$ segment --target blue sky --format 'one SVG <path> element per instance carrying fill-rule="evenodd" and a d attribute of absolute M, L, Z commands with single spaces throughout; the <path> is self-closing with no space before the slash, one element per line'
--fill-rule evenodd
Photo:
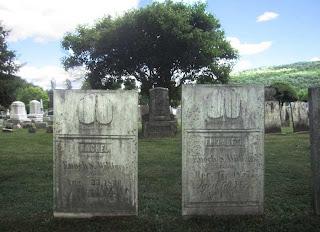
<path fill-rule="evenodd" d="M 209 0 L 207 11 L 214 14 L 220 21 L 228 39 L 234 47 L 240 51 L 240 58 L 234 68 L 234 72 L 252 68 L 285 64 L 303 61 L 320 60 L 320 0 L 277 0 Z M 12 30 L 9 39 L 9 48 L 16 51 L 19 56 L 18 62 L 26 64 L 17 75 L 44 88 L 50 88 L 50 78 L 56 78 L 58 88 L 63 88 L 65 78 L 80 79 L 84 75 L 80 69 L 68 73 L 63 70 L 61 59 L 65 54 L 61 47 L 60 42 L 64 33 L 68 31 L 74 31 L 76 25 L 85 23 L 92 24 L 94 20 L 108 14 L 114 15 L 119 14 L 129 9 L 145 6 L 153 0 L 119 0 L 115 1 L 97 0 L 91 0 L 88 6 L 87 1 L 63 0 L 48 1 L 44 0 L 12 0 L 0 2 L 0 19 L 7 28 Z M 74 87 L 78 87 L 81 81 L 74 81 Z M 191 0 L 187 0 L 184 2 L 194 2 Z"/>

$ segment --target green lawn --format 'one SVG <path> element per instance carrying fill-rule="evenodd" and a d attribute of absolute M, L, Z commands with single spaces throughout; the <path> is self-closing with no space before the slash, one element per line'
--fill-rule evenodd
<path fill-rule="evenodd" d="M 293 134 L 291 128 L 284 128 L 284 135 L 265 135 L 265 212 L 263 216 L 221 217 L 195 217 L 187 219 L 181 216 L 181 159 L 180 130 L 177 137 L 164 139 L 144 139 L 139 133 L 139 169 L 138 194 L 139 216 L 124 218 L 65 219 L 54 219 L 52 211 L 53 200 L 52 153 L 52 134 L 46 134 L 44 130 L 38 130 L 36 134 L 30 134 L 25 130 L 17 130 L 13 133 L 0 133 L 0 231 L 121 231 L 278 231 L 320 231 L 320 217 L 313 216 L 310 205 L 310 190 L 311 176 L 309 156 L 309 134 Z"/>

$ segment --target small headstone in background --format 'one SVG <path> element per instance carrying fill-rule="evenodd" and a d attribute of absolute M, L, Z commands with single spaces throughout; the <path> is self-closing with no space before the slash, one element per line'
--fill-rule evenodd
<path fill-rule="evenodd" d="M 54 126 L 54 217 L 76 217 L 113 216 L 123 216 L 138 215 L 137 206 L 138 148 L 138 95 L 136 91 L 76 90 L 54 90 L 54 111 L 55 115 Z"/>
<path fill-rule="evenodd" d="M 302 102 L 299 101 L 295 102 L 291 102 L 291 111 L 293 127 L 293 131 L 296 132 L 305 132 L 309 131 L 309 127 L 308 104 L 307 102 Z"/>
<path fill-rule="evenodd" d="M 30 114 L 29 112 L 28 117 L 31 121 L 36 122 L 42 122 L 43 120 L 43 113 L 41 111 L 41 104 L 40 102 L 36 100 L 32 100 L 32 102 L 31 100 L 29 104 Z"/>
<path fill-rule="evenodd" d="M 46 129 L 47 125 L 47 123 L 45 122 L 35 122 L 35 125 L 37 129 Z"/>
<path fill-rule="evenodd" d="M 281 126 L 284 127 L 289 127 L 290 125 L 290 118 L 289 109 L 284 103 L 281 108 Z"/>
<path fill-rule="evenodd" d="M 35 126 L 32 126 L 28 128 L 28 132 L 31 133 L 36 133 L 36 129 Z"/>
<path fill-rule="evenodd" d="M 139 121 L 142 122 L 142 119 L 144 115 L 148 115 L 149 113 L 149 105 L 139 105 Z"/>
<path fill-rule="evenodd" d="M 47 125 L 46 128 L 46 133 L 53 133 L 53 126 L 51 125 Z"/>
<path fill-rule="evenodd" d="M 166 137 L 175 136 L 177 131 L 177 122 L 173 114 L 170 114 L 169 95 L 169 90 L 166 88 L 156 87 L 158 88 L 150 89 L 149 110 L 149 115 L 142 115 L 143 122 L 142 120 L 143 126 L 143 133 L 146 138 L 151 137 Z"/>
<path fill-rule="evenodd" d="M 280 109 L 280 105 L 278 101 L 265 101 L 265 133 L 281 133 L 281 122 Z"/>
<path fill-rule="evenodd" d="M 264 181 L 264 85 L 182 85 L 182 92 L 182 215 L 238 215 L 263 214 Z"/>

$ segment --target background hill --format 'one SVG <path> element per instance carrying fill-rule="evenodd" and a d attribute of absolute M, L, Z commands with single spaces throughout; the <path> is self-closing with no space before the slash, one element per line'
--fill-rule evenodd
<path fill-rule="evenodd" d="M 269 85 L 276 81 L 284 81 L 295 87 L 298 91 L 306 89 L 309 87 L 320 86 L 320 60 L 315 62 L 301 62 L 292 64 L 269 67 L 247 70 L 231 76 L 230 83 L 243 84 L 255 83 L 256 84 L 264 84 Z"/>

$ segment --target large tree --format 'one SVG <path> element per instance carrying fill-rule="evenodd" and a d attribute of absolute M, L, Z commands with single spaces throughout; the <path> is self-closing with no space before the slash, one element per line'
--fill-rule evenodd
<path fill-rule="evenodd" d="M 227 83 L 230 70 L 230 66 L 237 57 L 237 53 L 227 40 L 219 22 L 212 14 L 206 11 L 206 4 L 200 3 L 190 5 L 166 1 L 162 3 L 154 2 L 143 8 L 129 11 L 122 16 L 114 18 L 109 16 L 102 19 L 93 26 L 78 26 L 76 32 L 66 34 L 62 42 L 62 47 L 71 53 L 62 60 L 66 69 L 84 65 L 88 70 L 87 79 L 93 89 L 105 88 L 110 89 L 119 87 L 125 77 L 130 79 L 133 75 L 141 84 L 141 92 L 147 96 L 152 87 L 165 87 L 169 89 L 171 99 L 179 93 L 180 85 L 189 81 L 196 81 L 199 77 L 200 83 Z"/>
<path fill-rule="evenodd" d="M 288 102 L 298 101 L 298 97 L 296 89 L 292 86 L 286 82 L 280 81 L 276 81 L 278 82 L 274 82 L 269 86 L 275 89 L 276 93 L 275 92 L 275 97 L 279 102 L 279 103 L 283 105 L 283 103 Z"/>

